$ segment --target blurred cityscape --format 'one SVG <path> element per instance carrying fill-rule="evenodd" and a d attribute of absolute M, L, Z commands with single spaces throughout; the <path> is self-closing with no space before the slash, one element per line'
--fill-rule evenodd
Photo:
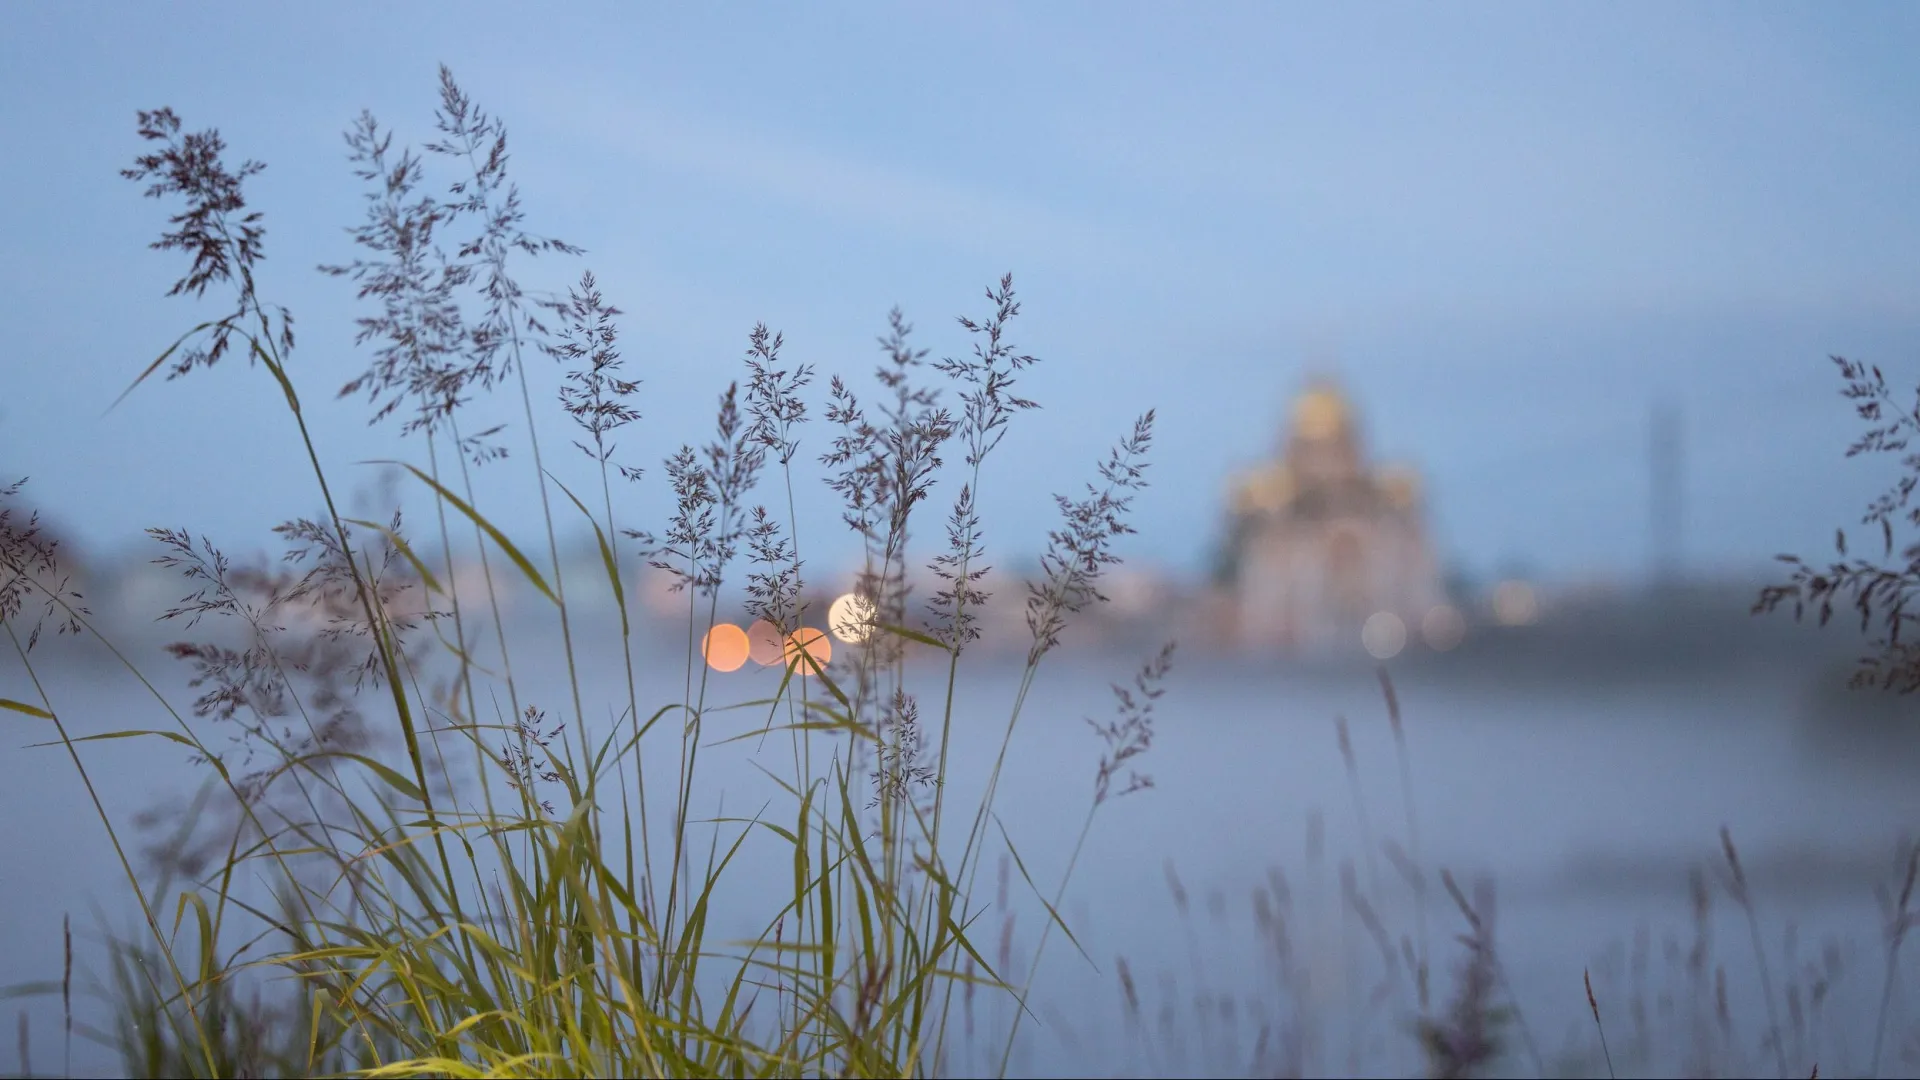
<path fill-rule="evenodd" d="M 1338 668 L 1376 663 L 1523 678 L 1583 679 L 1802 663 L 1828 668 L 1863 648 L 1858 634 L 1815 632 L 1784 614 L 1752 616 L 1759 580 L 1686 576 L 1678 572 L 1678 418 L 1656 411 L 1652 426 L 1649 572 L 1641 580 L 1534 580 L 1518 575 L 1478 582 L 1448 571 L 1430 535 L 1420 473 L 1408 464 L 1371 461 L 1360 411 L 1334 380 L 1314 377 L 1285 410 L 1271 458 L 1226 479 L 1211 574 L 1187 577 L 1128 562 L 1113 568 L 1100 587 L 1108 599 L 1072 622 L 1061 643 L 1068 648 L 1147 649 L 1170 637 L 1212 661 L 1265 668 Z M 178 635 L 179 624 L 152 621 L 200 585 L 129 550 L 113 559 L 67 547 L 63 563 L 104 629 L 135 637 Z M 800 641 L 822 659 L 871 632 L 851 567 L 810 583 Z M 744 596 L 722 593 L 708 659 L 722 670 L 777 663 L 796 642 L 745 616 Z M 1023 655 L 1031 642 L 1022 575 L 997 569 L 982 583 L 994 596 L 978 617 L 979 649 L 990 654 Z M 634 560 L 623 568 L 633 616 L 652 633 L 685 632 L 689 594 L 673 591 L 674 576 Z M 589 616 L 614 614 L 598 547 L 590 540 L 572 545 L 564 561 L 568 580 L 593 583 L 569 590 L 570 607 Z M 537 612 L 532 592 L 495 562 L 504 618 Z M 918 611 L 943 584 L 925 566 L 909 568 L 910 610 Z M 459 564 L 448 578 L 463 597 L 484 594 L 483 569 Z M 418 605 L 417 589 L 399 602 Z M 279 622 L 302 616 L 280 609 Z"/>

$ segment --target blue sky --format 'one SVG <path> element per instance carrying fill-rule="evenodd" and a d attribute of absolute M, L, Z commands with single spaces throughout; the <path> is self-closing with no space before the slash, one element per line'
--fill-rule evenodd
<path fill-rule="evenodd" d="M 889 306 L 900 304 L 936 357 L 966 348 L 952 316 L 985 312 L 982 287 L 1010 269 L 1026 305 L 1014 341 L 1047 361 L 1020 384 L 1044 409 L 1019 419 L 980 495 L 999 557 L 1037 551 L 1052 520 L 1051 492 L 1073 490 L 1140 409 L 1159 408 L 1160 439 L 1132 553 L 1183 572 L 1205 565 L 1229 474 L 1270 452 L 1287 399 L 1310 370 L 1332 369 L 1356 396 L 1374 450 L 1422 469 L 1443 554 L 1480 574 L 1517 562 L 1545 573 L 1638 576 L 1647 560 L 1647 411 L 1662 397 L 1686 414 L 1686 561 L 1699 569 L 1753 568 L 1781 550 L 1820 554 L 1891 473 L 1841 455 L 1857 429 L 1826 355 L 1868 358 L 1905 383 L 1920 375 L 1920 137 L 1920 9 L 1909 5 L 1296 5 L 1287 4 L 649 5 L 131 5 L 19 3 L 0 9 L 0 183 L 8 337 L 0 389 L 0 476 L 30 475 L 37 502 L 96 546 L 132 541 L 146 525 L 193 526 L 237 551 L 266 545 L 270 524 L 317 507 L 298 442 L 266 374 L 233 361 L 105 407 L 173 335 L 217 308 L 162 298 L 182 262 L 144 249 L 169 212 L 116 174 L 138 151 L 133 112 L 165 104 L 269 168 L 249 186 L 269 229 L 263 294 L 293 309 L 303 334 L 294 364 L 323 454 L 350 486 L 361 458 L 425 459 L 425 448 L 330 394 L 367 363 L 353 344 L 351 288 L 313 267 L 348 260 L 361 197 L 338 136 L 364 107 L 409 142 L 429 139 L 439 62 L 508 127 L 529 227 L 589 249 L 521 269 L 529 287 L 563 289 L 589 267 L 619 308 L 628 375 L 645 379 L 644 422 L 622 439 L 622 459 L 650 467 L 623 516 L 657 522 L 667 503 L 659 460 L 682 441 L 702 441 L 756 319 L 786 333 L 789 358 L 866 381 Z M 531 541 L 538 509 L 523 463 L 495 468 L 494 511 Z M 550 463 L 586 476 L 550 394 L 559 375 L 541 358 L 533 366 Z M 825 493 L 803 496 L 802 530 L 823 536 L 835 510 Z M 517 401 L 487 406 L 518 427 Z"/>

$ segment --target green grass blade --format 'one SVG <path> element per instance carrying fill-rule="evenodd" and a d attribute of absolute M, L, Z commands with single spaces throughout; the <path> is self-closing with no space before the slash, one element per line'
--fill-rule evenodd
<path fill-rule="evenodd" d="M 398 465 L 406 469 L 433 489 L 486 533 L 542 595 L 558 606 L 558 600 L 536 568 L 505 534 L 463 500 L 417 467 L 398 461 L 375 459 L 362 464 Z"/>
<path fill-rule="evenodd" d="M 1051 919 L 1080 953 L 1089 963 L 1094 964 L 1090 956 L 1086 953 L 1052 903 L 1048 901 L 1032 880 L 1022 858 L 1019 854 L 997 812 L 992 818 L 999 829 L 1017 868 L 1023 879 L 1048 912 Z"/>
<path fill-rule="evenodd" d="M 550 471 L 546 474 L 567 496 L 588 520 L 594 531 L 604 568 L 617 603 L 623 636 L 631 633 L 626 598 L 616 558 L 608 539 L 597 520 L 584 504 L 556 477 Z"/>
<path fill-rule="evenodd" d="M 178 733 L 158 730 L 125 730 L 86 736 L 73 737 L 70 741 L 76 743 L 129 738 L 145 736 L 157 736 L 199 750 L 203 749 L 196 742 Z M 57 741 L 28 744 L 29 748 L 64 746 L 65 742 Z M 52 714 L 46 714 L 50 719 Z"/>

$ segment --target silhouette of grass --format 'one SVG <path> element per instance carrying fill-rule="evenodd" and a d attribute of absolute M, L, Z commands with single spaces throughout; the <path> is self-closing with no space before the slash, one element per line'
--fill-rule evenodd
<path fill-rule="evenodd" d="M 872 617 L 832 660 L 792 646 L 772 697 L 722 706 L 700 653 L 727 583 L 745 580 L 749 611 L 792 641 L 816 629 L 793 527 L 812 368 L 785 364 L 780 334 L 754 327 L 739 380 L 721 394 L 713 442 L 666 460 L 676 510 L 660 534 L 622 525 L 611 479 L 642 482 L 642 470 L 616 460 L 618 429 L 639 420 L 639 383 L 622 371 L 616 309 L 587 271 L 564 299 L 546 299 L 518 283 L 525 256 L 580 256 L 582 248 L 526 231 L 502 123 L 476 107 L 443 67 L 436 139 L 416 155 L 364 112 L 346 134 L 353 170 L 369 188 L 354 261 L 321 269 L 356 285 L 371 364 L 339 389 L 426 443 L 425 463 L 402 468 L 435 502 L 431 548 L 410 538 L 399 515 L 341 510 L 308 420 L 290 312 L 263 301 L 266 224 L 244 195 L 259 162 L 229 168 L 218 132 L 187 132 L 171 109 L 140 113 L 138 134 L 152 146 L 125 175 L 184 205 L 155 246 L 191 258 L 172 295 L 231 290 L 229 314 L 193 327 L 133 380 L 186 377 L 239 353 L 271 376 L 306 449 L 324 512 L 278 529 L 289 549 L 284 569 L 235 567 L 209 538 L 156 528 L 162 564 L 197 588 L 162 618 L 234 620 L 242 645 L 181 642 L 168 651 L 194 667 L 192 720 L 166 706 L 173 727 L 72 737 L 53 693 L 1 706 L 51 724 L 87 784 L 86 738 L 161 738 L 186 746 L 208 777 L 184 829 L 147 846 L 151 883 L 123 849 L 122 871 L 146 915 L 145 934 L 109 943 L 122 1030 L 95 1033 L 138 1075 L 907 1075 L 939 1069 L 958 986 L 969 1018 L 980 986 L 1025 1005 L 1046 940 L 1016 980 L 1011 954 L 989 961 L 975 945 L 972 883 L 987 848 L 1002 850 L 1037 897 L 1042 890 L 993 803 L 1031 679 L 1073 616 L 1095 603 L 1147 465 L 1154 414 L 1133 424 L 1080 498 L 1065 497 L 1026 605 L 1032 641 L 995 766 L 964 835 L 941 839 L 955 685 L 986 594 L 986 547 L 973 503 L 1012 416 L 1036 405 L 1012 393 L 1015 373 L 1037 362 L 1007 340 L 1020 307 L 1009 275 L 987 290 L 989 316 L 959 320 L 973 355 L 927 365 L 901 312 L 892 312 L 873 399 L 834 375 L 824 416 L 839 432 L 819 458 L 861 555 L 857 587 Z M 702 758 L 723 707 L 760 713 L 755 738 L 783 731 L 791 763 L 760 767 L 792 801 L 790 809 L 700 821 Z M 639 699 L 627 570 L 634 555 L 669 573 L 686 600 L 682 693 L 647 714 Z M 495 427 L 463 430 L 466 407 L 480 394 L 517 391 L 545 551 L 489 519 L 472 474 L 519 459 Z M 93 627 L 58 581 L 54 548 L 0 510 L 0 618 L 24 663 L 38 633 L 15 633 L 30 598 L 76 633 Z M 1103 803 L 1151 786 L 1139 772 L 1171 646 L 1117 692 L 1120 720 L 1104 725 L 1079 844 Z M 710 937 L 714 901 L 736 887 L 727 870 L 750 837 L 789 848 L 791 895 L 767 898 L 765 933 L 736 943 Z M 619 615 L 626 697 L 611 726 L 592 722 L 575 624 L 579 596 L 603 588 Z M 525 366 L 538 353 L 569 367 L 559 398 L 600 481 L 596 508 L 542 451 Z M 916 510 L 961 470 L 943 550 L 928 565 L 946 584 L 921 619 L 907 603 Z M 559 636 L 535 657 L 502 631 L 504 575 L 516 577 L 557 615 Z M 568 502 L 592 528 L 601 554 L 600 580 L 567 573 L 556 536 Z M 564 702 L 528 701 L 515 666 L 558 664 L 568 678 Z M 929 690 L 943 703 L 938 758 L 925 759 L 919 704 Z M 944 681 L 929 684 L 906 665 L 910 648 L 945 655 Z M 451 576 L 464 551 L 476 552 L 483 578 L 478 596 Z M 769 465 L 779 467 L 786 511 L 756 501 Z M 1077 860 L 1067 860 L 1045 926 L 1078 944 L 1056 907 Z M 293 979 L 285 1006 L 258 997 L 269 974 Z M 453 169 L 443 194 L 427 190 L 430 163 Z M 944 466 L 951 445 L 964 447 L 964 470 Z M 377 709 L 356 694 L 368 684 L 388 702 Z M 98 810 L 117 848 L 125 827 Z"/>

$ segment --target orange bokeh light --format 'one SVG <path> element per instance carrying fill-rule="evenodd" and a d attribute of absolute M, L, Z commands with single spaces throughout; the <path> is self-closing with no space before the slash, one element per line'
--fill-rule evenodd
<path fill-rule="evenodd" d="M 746 633 L 749 644 L 749 658 L 760 666 L 768 666 L 781 662 L 784 652 L 784 639 L 777 626 L 764 619 L 757 619 L 748 627 Z"/>
<path fill-rule="evenodd" d="M 803 675 L 812 674 L 813 666 L 803 660 L 800 654 L 803 649 L 815 664 L 824 667 L 831 659 L 832 649 L 831 642 L 824 632 L 814 628 L 803 627 L 788 636 L 784 656 L 785 663 L 790 666 L 798 664 L 798 672 Z"/>
<path fill-rule="evenodd" d="M 721 623 L 713 626 L 702 641 L 702 655 L 710 666 L 720 672 L 732 672 L 743 666 L 749 658 L 749 646 L 747 634 L 738 626 L 728 623 Z"/>

